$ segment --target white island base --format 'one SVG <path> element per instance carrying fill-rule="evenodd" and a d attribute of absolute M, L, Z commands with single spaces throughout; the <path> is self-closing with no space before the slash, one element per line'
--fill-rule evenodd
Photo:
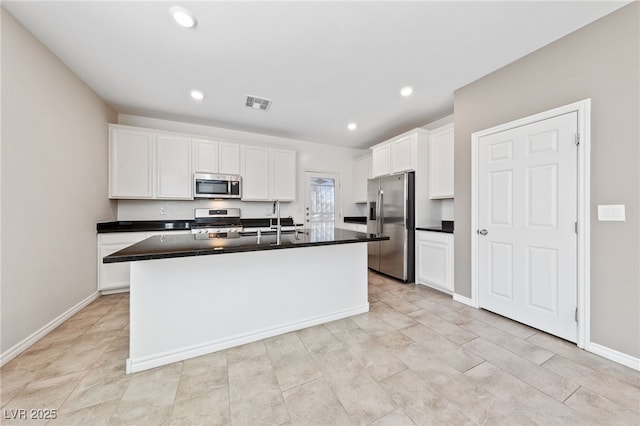
<path fill-rule="evenodd" d="M 131 263 L 130 314 L 130 356 L 127 362 L 127 373 L 133 373 L 183 360 L 368 311 L 367 276 L 367 242 L 317 246 L 136 261 Z"/>

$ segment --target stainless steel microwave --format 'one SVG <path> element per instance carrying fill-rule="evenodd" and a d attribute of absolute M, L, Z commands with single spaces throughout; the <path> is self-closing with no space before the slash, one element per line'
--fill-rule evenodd
<path fill-rule="evenodd" d="M 198 173 L 194 173 L 194 198 L 241 198 L 241 177 L 237 175 L 225 175 Z"/>

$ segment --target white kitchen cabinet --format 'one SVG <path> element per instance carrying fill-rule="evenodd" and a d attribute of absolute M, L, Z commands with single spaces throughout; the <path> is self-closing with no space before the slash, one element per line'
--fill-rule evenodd
<path fill-rule="evenodd" d="M 385 143 L 385 144 L 372 147 L 372 177 L 382 176 L 391 174 L 390 151 L 390 145 Z"/>
<path fill-rule="evenodd" d="M 155 198 L 160 199 L 193 199 L 192 186 L 192 172 L 191 161 L 192 157 L 191 142 L 191 138 L 169 135 L 157 134 L 156 145 L 156 162 L 157 182 Z"/>
<path fill-rule="evenodd" d="M 122 232 L 104 233 L 98 234 L 98 247 L 97 251 L 98 255 L 97 263 L 98 275 L 98 290 L 102 294 L 109 294 L 129 291 L 130 275 L 130 262 L 103 263 L 103 258 L 109 255 L 154 235 L 169 234 L 175 235 L 180 234 L 189 234 L 191 231 L 153 231 L 149 232 Z"/>
<path fill-rule="evenodd" d="M 241 169 L 242 183 L 242 201 L 268 201 L 272 200 L 295 201 L 296 163 L 296 156 L 295 151 L 276 149 L 254 146 L 242 145 L 242 165 Z"/>
<path fill-rule="evenodd" d="M 420 167 L 420 143 L 427 142 L 426 138 L 427 132 L 422 129 L 416 129 L 371 147 L 372 153 L 372 177 L 382 176 L 397 173 L 408 171 L 417 171 Z"/>
<path fill-rule="evenodd" d="M 209 140 L 205 139 L 193 139 L 193 171 L 197 173 L 231 174 L 236 175 L 240 175 L 240 144 L 227 142 Z"/>
<path fill-rule="evenodd" d="M 356 231 L 357 229 L 357 224 L 353 223 L 343 222 L 341 228 L 347 230 Z"/>
<path fill-rule="evenodd" d="M 116 125 L 109 125 L 109 197 L 119 199 L 193 199 L 192 188 L 192 162 L 191 137 L 175 134 L 158 132 L 148 129 Z"/>
<path fill-rule="evenodd" d="M 142 129 L 114 127 L 110 126 L 109 131 L 109 198 L 124 198 L 149 199 L 154 197 L 154 182 L 155 168 L 154 159 L 155 137 L 153 133 Z"/>
<path fill-rule="evenodd" d="M 367 231 L 367 225 L 365 224 L 353 223 L 347 222 L 343 222 L 341 228 L 347 230 L 366 233 Z"/>
<path fill-rule="evenodd" d="M 415 162 L 417 150 L 417 135 L 414 133 L 408 135 L 399 137 L 391 141 L 390 148 L 390 153 L 391 173 L 396 173 L 406 171 L 415 170 L 416 166 Z"/>
<path fill-rule="evenodd" d="M 294 201 L 296 193 L 296 151 L 276 149 L 269 149 L 270 160 L 269 167 L 270 182 L 269 195 L 270 199 L 284 201 Z"/>
<path fill-rule="evenodd" d="M 417 257 L 416 262 L 416 281 L 417 283 L 426 285 L 448 293 L 453 293 L 454 273 L 454 264 L 453 260 L 454 252 L 453 234 L 447 233 L 424 231 L 416 231 L 416 253 Z"/>
<path fill-rule="evenodd" d="M 107 294 L 128 291 L 129 285 L 130 262 L 126 262 L 105 264 L 101 261 L 104 257 L 143 240 L 147 237 L 145 232 L 119 232 L 113 233 L 98 234 L 98 290 L 103 294 Z"/>
<path fill-rule="evenodd" d="M 224 174 L 240 175 L 241 163 L 240 144 L 227 142 L 219 142 L 219 173 Z"/>
<path fill-rule="evenodd" d="M 197 173 L 219 173 L 219 143 L 215 141 L 203 139 L 193 139 L 193 171 Z"/>
<path fill-rule="evenodd" d="M 264 147 L 242 145 L 242 162 L 241 172 L 242 180 L 242 199 L 251 201 L 260 200 L 269 200 L 269 149 Z"/>
<path fill-rule="evenodd" d="M 431 131 L 429 139 L 430 165 L 429 171 L 430 177 L 430 199 L 454 198 L 454 127 L 453 123 Z"/>
<path fill-rule="evenodd" d="M 368 179 L 370 178 L 372 157 L 371 155 L 367 155 L 367 156 L 355 159 L 354 162 L 354 203 L 367 203 L 367 191 Z"/>

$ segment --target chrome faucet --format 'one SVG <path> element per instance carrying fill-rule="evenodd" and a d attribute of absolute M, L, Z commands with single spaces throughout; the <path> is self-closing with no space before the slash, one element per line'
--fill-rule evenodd
<path fill-rule="evenodd" d="M 280 202 L 279 200 L 275 200 L 273 204 L 273 212 L 276 216 L 276 244 L 279 245 L 281 244 L 281 228 L 280 207 Z"/>

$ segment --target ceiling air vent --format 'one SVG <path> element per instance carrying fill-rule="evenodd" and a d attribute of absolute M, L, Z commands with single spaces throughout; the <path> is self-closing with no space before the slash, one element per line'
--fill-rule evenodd
<path fill-rule="evenodd" d="M 250 108 L 264 110 L 264 111 L 268 110 L 273 100 L 249 95 L 247 95 L 246 101 L 245 105 Z"/>

